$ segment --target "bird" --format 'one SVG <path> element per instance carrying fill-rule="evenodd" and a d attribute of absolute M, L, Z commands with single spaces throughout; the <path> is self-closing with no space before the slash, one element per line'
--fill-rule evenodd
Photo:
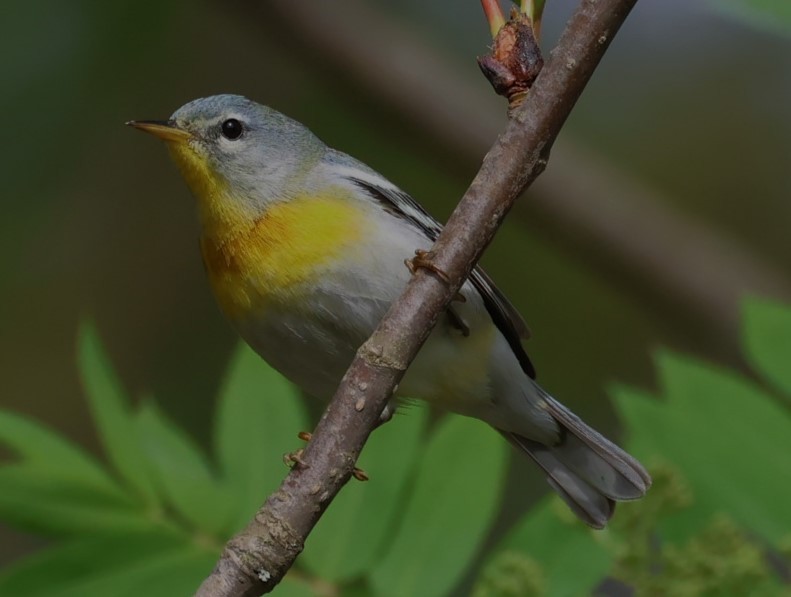
<path fill-rule="evenodd" d="M 404 258 L 429 249 L 443 227 L 409 195 L 362 162 L 325 144 L 308 128 L 280 112 L 239 95 L 223 94 L 193 100 L 176 110 L 168 120 L 134 120 L 126 124 L 162 139 L 196 200 L 200 231 L 200 249 L 211 289 L 222 312 L 246 343 L 274 368 L 311 397 L 329 401 L 357 351 L 404 288 L 411 274 Z M 401 381 L 382 418 L 388 418 L 405 400 L 420 399 L 436 407 L 486 422 L 541 467 L 549 484 L 585 524 L 602 529 L 613 515 L 616 502 L 641 498 L 651 485 L 651 476 L 635 458 L 586 424 L 541 387 L 522 342 L 530 333 L 521 315 L 480 267 L 475 268 L 442 316 Z"/>

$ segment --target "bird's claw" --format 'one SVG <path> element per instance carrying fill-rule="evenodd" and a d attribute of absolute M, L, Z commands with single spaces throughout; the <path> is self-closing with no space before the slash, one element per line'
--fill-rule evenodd
<path fill-rule="evenodd" d="M 299 449 L 295 451 L 287 453 L 283 455 L 283 462 L 290 468 L 308 468 L 309 465 L 304 461 L 302 457 L 303 453 L 303 449 Z"/>
<path fill-rule="evenodd" d="M 415 252 L 415 257 L 408 259 L 404 262 L 410 273 L 414 275 L 417 270 L 421 268 L 425 269 L 433 273 L 445 283 L 449 285 L 450 281 L 449 276 L 433 262 L 434 252 L 418 249 Z"/>
<path fill-rule="evenodd" d="M 309 465 L 304 461 L 302 457 L 304 450 L 299 448 L 298 450 L 284 454 L 283 457 L 283 461 L 289 468 L 293 468 L 297 467 L 302 468 L 307 468 Z M 312 439 L 312 433 L 305 431 L 299 431 L 297 436 L 300 440 L 308 442 Z"/>
<path fill-rule="evenodd" d="M 434 252 L 417 249 L 413 258 L 405 260 L 405 265 L 413 276 L 418 269 L 423 268 L 429 270 L 442 280 L 445 284 L 450 284 L 450 278 L 446 273 L 433 262 Z M 459 290 L 451 300 L 455 302 L 466 303 L 466 298 Z"/>
<path fill-rule="evenodd" d="M 309 465 L 302 459 L 303 449 L 300 449 L 293 452 L 287 453 L 283 456 L 284 463 L 291 468 L 299 467 L 300 468 L 307 468 Z M 352 471 L 352 476 L 359 481 L 368 481 L 369 477 L 365 471 L 355 466 Z M 300 431 L 297 435 L 298 438 L 303 441 L 308 442 L 312 439 L 312 433 L 305 431 Z"/>

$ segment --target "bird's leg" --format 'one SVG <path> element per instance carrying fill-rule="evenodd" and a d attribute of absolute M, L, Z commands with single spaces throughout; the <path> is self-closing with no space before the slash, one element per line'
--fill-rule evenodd
<path fill-rule="evenodd" d="M 433 273 L 445 283 L 449 285 L 450 281 L 449 276 L 433 262 L 434 252 L 420 249 L 415 249 L 415 257 L 409 259 L 405 259 L 404 263 L 412 275 L 420 268 L 426 269 Z M 459 291 L 452 300 L 459 302 L 466 302 L 466 297 Z"/>
<path fill-rule="evenodd" d="M 298 449 L 298 450 L 284 454 L 283 459 L 284 463 L 290 468 L 298 467 L 305 468 L 309 466 L 302 458 L 304 449 Z M 301 441 L 308 442 L 312 437 L 312 433 L 305 431 L 301 431 L 296 435 Z"/>
<path fill-rule="evenodd" d="M 283 460 L 284 464 L 290 468 L 306 468 L 309 466 L 302 458 L 304 450 L 299 448 L 298 450 L 283 454 Z"/>
<path fill-rule="evenodd" d="M 434 254 L 433 252 L 420 249 L 415 249 L 415 257 L 405 260 L 405 264 L 413 276 L 419 268 L 427 269 L 448 285 L 450 281 L 448 275 L 433 262 Z"/>
<path fill-rule="evenodd" d="M 299 449 L 294 452 L 288 453 L 283 456 L 284 463 L 290 467 L 300 467 L 305 468 L 309 466 L 302 458 L 303 449 Z M 365 481 L 370 480 L 366 472 L 355 466 L 352 471 L 352 476 L 359 481 Z M 303 441 L 308 442 L 312 439 L 312 433 L 305 431 L 300 431 L 297 435 L 298 438 Z"/>
<path fill-rule="evenodd" d="M 422 268 L 427 269 L 436 275 L 444 282 L 448 284 L 450 280 L 448 276 L 444 271 L 433 263 L 434 252 L 417 249 L 413 258 L 405 260 L 405 264 L 413 276 L 418 268 Z M 470 333 L 469 327 L 459 314 L 453 307 L 448 307 L 447 312 L 452 326 L 460 330 L 463 336 L 467 337 Z M 452 300 L 458 302 L 466 303 L 466 297 L 459 291 Z"/>

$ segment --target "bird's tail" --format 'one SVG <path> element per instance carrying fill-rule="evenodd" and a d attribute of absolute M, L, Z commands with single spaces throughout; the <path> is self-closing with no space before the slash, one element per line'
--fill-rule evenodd
<path fill-rule="evenodd" d="M 573 413 L 544 393 L 548 411 L 561 427 L 561 439 L 558 444 L 549 446 L 510 432 L 501 432 L 510 442 L 528 454 L 546 472 L 548 483 L 564 500 L 579 518 L 594 528 L 603 528 L 614 512 L 616 501 L 634 500 L 643 496 L 651 485 L 651 476 L 637 460 L 586 424 Z"/>

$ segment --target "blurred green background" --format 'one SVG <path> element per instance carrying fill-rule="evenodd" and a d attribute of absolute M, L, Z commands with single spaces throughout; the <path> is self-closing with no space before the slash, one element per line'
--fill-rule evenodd
<path fill-rule="evenodd" d="M 322 17 L 307 18 L 307 3 L 146 1 L 46 3 L 10 0 L 3 3 L 0 66 L 5 129 L 0 256 L 0 405 L 46 422 L 91 450 L 97 446 L 74 366 L 75 333 L 81 317 L 94 319 L 125 385 L 133 395 L 154 394 L 167 412 L 201 440 L 207 439 L 213 398 L 236 338 L 215 307 L 202 273 L 191 197 L 159 144 L 122 126 L 130 118 L 164 118 L 189 99 L 221 92 L 240 93 L 285 112 L 309 126 L 325 141 L 371 164 L 443 219 L 461 195 L 505 117 L 503 102 L 489 90 L 474 61 L 491 41 L 478 2 L 336 2 Z M 752 291 L 789 299 L 791 162 L 791 38 L 771 23 L 734 18 L 707 3 L 639 2 L 571 116 L 543 183 L 525 197 L 483 260 L 486 267 L 525 315 L 534 335 L 527 345 L 543 384 L 592 423 L 613 431 L 616 426 L 603 386 L 614 380 L 652 387 L 651 350 L 661 344 L 740 367 L 735 296 Z M 438 64 L 436 92 L 452 111 L 471 102 L 481 111 L 461 126 L 407 80 L 422 71 L 430 82 Z M 623 199 L 598 222 L 581 173 L 590 168 Z M 545 14 L 544 47 L 552 47 L 571 8 L 551 1 Z M 627 188 L 674 214 L 669 228 L 642 202 L 635 217 L 618 218 L 618 205 L 633 209 Z M 0 535 L 0 560 L 7 561 L 36 545 L 31 539 L 4 529 Z M 342 27 L 357 23 L 363 44 L 351 58 L 344 53 Z M 575 203 L 568 212 L 552 211 L 546 199 L 576 188 Z M 537 474 L 519 469 L 510 485 L 540 485 Z M 653 241 L 648 256 L 630 251 L 629 236 Z M 686 271 L 678 280 L 658 275 L 651 264 L 664 262 L 657 272 Z M 376 66 L 382 53 L 397 55 L 388 70 Z M 456 87 L 440 87 L 449 71 Z M 573 216 L 589 212 L 594 215 L 580 224 Z M 589 230 L 608 229 L 611 240 Z M 700 262 L 696 257 L 712 254 L 717 260 Z"/>

